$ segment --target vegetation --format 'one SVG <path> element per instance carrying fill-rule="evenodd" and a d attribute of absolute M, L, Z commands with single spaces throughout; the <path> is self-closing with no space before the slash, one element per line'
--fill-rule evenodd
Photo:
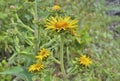
<path fill-rule="evenodd" d="M 119 11 L 119 5 L 111 4 L 113 2 L 108 2 L 108 0 L 0 0 L 0 58 L 0 81 L 119 81 L 120 79 L 120 55 L 119 57 L 120 51 L 120 17 L 114 14 Z"/>

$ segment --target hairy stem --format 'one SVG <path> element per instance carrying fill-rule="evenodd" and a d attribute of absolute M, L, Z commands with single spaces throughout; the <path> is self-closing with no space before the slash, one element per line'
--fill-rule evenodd
<path fill-rule="evenodd" d="M 35 41 L 35 55 L 37 53 L 39 49 L 39 45 L 38 38 L 39 37 L 38 30 L 39 32 L 38 27 L 36 23 L 38 19 L 37 10 L 37 0 L 35 0 L 35 7 L 34 5 L 35 9 L 34 20 L 34 24 L 35 28 L 34 26 L 35 30 L 34 28 Z"/>
<path fill-rule="evenodd" d="M 64 66 L 63 53 L 64 42 L 62 38 L 62 37 L 61 35 L 61 39 L 60 43 L 61 41 L 60 46 L 60 64 L 61 70 L 63 75 L 64 81 L 67 81 L 67 77 Z"/>

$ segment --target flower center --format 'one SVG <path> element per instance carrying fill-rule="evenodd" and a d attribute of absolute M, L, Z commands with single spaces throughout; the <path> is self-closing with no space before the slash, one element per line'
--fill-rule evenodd
<path fill-rule="evenodd" d="M 40 54 L 43 56 L 47 53 L 44 51 Z"/>
<path fill-rule="evenodd" d="M 39 68 L 40 66 L 41 65 L 36 65 L 35 68 Z"/>
<path fill-rule="evenodd" d="M 63 21 L 58 21 L 60 22 L 56 22 L 55 25 L 56 28 L 64 28 L 68 26 L 68 24 L 67 23 Z"/>
<path fill-rule="evenodd" d="M 81 58 L 81 60 L 79 61 L 86 62 L 86 59 L 85 58 Z"/>

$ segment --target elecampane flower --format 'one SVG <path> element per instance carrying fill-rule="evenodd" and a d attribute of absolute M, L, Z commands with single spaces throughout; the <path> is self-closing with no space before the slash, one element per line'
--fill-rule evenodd
<path fill-rule="evenodd" d="M 30 66 L 29 65 L 28 71 L 30 72 L 39 71 L 43 69 L 44 67 L 44 65 L 39 63 L 35 63 L 37 64 L 34 64 Z"/>
<path fill-rule="evenodd" d="M 41 50 L 40 51 L 36 57 L 37 58 L 42 61 L 42 60 L 46 58 L 50 55 L 50 51 L 47 49 L 44 48 Z"/>
<path fill-rule="evenodd" d="M 87 55 L 81 55 L 81 57 L 79 59 L 79 63 L 83 65 L 88 66 L 91 64 L 92 64 L 92 60 L 88 57 L 85 56 Z"/>
<path fill-rule="evenodd" d="M 79 20 L 73 20 L 69 17 L 65 16 L 67 17 L 50 17 L 50 19 L 47 19 L 46 26 L 45 24 L 46 29 L 58 30 L 58 32 L 62 30 L 74 29 L 79 26 L 77 25 L 78 21 Z"/>
<path fill-rule="evenodd" d="M 55 10 L 55 11 L 60 9 L 60 6 L 59 5 L 55 5 L 51 8 L 54 10 Z"/>

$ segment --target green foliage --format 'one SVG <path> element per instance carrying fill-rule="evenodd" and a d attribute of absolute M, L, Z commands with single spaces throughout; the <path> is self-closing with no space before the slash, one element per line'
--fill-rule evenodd
<path fill-rule="evenodd" d="M 119 51 L 120 45 L 120 17 L 116 16 L 110 16 L 105 13 L 113 13 L 119 11 L 119 5 L 111 4 L 107 6 L 107 2 L 104 0 L 63 0 L 56 0 L 57 2 L 54 0 L 0 0 L 0 56 L 0 81 L 10 81 L 13 77 L 13 75 L 17 77 L 14 78 L 15 81 L 22 79 L 25 81 L 63 81 L 63 75 L 62 75 L 59 62 L 61 53 L 65 54 L 63 58 L 64 59 L 65 71 L 67 73 L 67 77 L 69 81 L 119 81 L 120 79 L 120 65 L 119 67 L 120 61 L 120 55 L 119 57 L 120 49 Z M 67 30 L 65 33 L 61 32 L 55 32 L 46 30 L 44 26 L 48 17 L 52 16 L 71 16 L 72 19 L 78 19 L 79 26 L 76 31 L 79 36 L 70 35 L 70 34 Z M 45 66 L 44 70 L 36 73 L 32 73 L 28 72 L 28 67 L 32 64 L 36 62 L 36 58 L 35 57 L 42 48 L 48 48 L 52 53 L 43 63 Z M 93 62 L 90 67 L 84 67 L 79 65 L 78 58 L 81 54 L 85 54 L 91 57 Z M 52 8 L 54 4 L 59 4 L 61 7 L 59 11 L 53 11 Z M 63 49 L 64 51 L 61 50 L 61 40 L 64 41 Z M 113 23 L 117 23 L 112 30 L 111 26 Z"/>

